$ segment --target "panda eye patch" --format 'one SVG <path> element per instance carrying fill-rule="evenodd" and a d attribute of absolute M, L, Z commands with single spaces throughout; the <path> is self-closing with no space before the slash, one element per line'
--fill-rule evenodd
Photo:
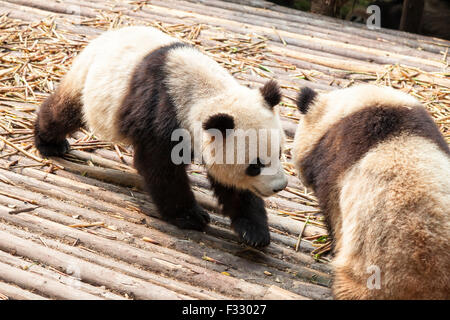
<path fill-rule="evenodd" d="M 256 176 L 260 174 L 261 172 L 261 168 L 265 167 L 265 165 L 261 163 L 260 159 L 258 157 L 256 160 L 256 163 L 253 163 L 248 166 L 246 170 L 246 174 L 249 176 Z"/>

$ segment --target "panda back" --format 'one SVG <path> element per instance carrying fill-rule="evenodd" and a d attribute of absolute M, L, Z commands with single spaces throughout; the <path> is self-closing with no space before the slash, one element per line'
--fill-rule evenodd
<path fill-rule="evenodd" d="M 119 134 L 116 123 L 118 111 L 129 89 L 130 81 L 138 64 L 142 61 L 145 56 L 160 47 L 178 41 L 154 28 L 146 27 L 129 27 L 107 32 L 91 42 L 76 62 L 75 68 L 80 65 L 82 69 L 89 66 L 82 91 L 83 113 L 84 119 L 90 129 L 98 136 L 107 140 L 120 142 L 126 139 Z"/>

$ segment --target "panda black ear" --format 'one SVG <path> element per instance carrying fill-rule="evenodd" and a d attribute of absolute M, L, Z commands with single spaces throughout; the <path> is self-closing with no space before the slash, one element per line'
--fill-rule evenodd
<path fill-rule="evenodd" d="M 231 115 L 223 113 L 218 113 L 209 117 L 203 124 L 203 128 L 204 130 L 215 129 L 219 130 L 225 137 L 226 133 L 226 129 L 234 129 L 235 127 L 234 119 Z"/>
<path fill-rule="evenodd" d="M 279 103 L 280 103 L 281 99 L 281 93 L 280 88 L 278 84 L 275 80 L 271 80 L 267 82 L 266 82 L 264 86 L 260 89 L 260 91 L 266 102 L 267 102 L 271 109 Z"/>
<path fill-rule="evenodd" d="M 317 92 L 312 89 L 308 87 L 303 87 L 305 88 L 302 88 L 298 95 L 296 103 L 298 108 L 301 113 L 306 114 L 311 104 L 317 96 Z"/>

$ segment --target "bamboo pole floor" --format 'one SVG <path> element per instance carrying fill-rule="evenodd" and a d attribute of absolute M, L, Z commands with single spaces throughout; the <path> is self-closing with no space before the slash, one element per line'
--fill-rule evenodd
<path fill-rule="evenodd" d="M 290 148 L 299 115 L 292 101 L 300 87 L 309 86 L 320 91 L 345 87 L 364 82 L 384 84 L 409 92 L 423 102 L 446 138 L 450 142 L 450 84 L 448 62 L 449 41 L 386 30 L 371 31 L 360 25 L 292 10 L 259 0 L 245 1 L 193 0 L 189 1 L 39 0 L 0 0 L 0 299 L 331 299 L 332 268 L 330 264 L 330 241 L 315 197 L 301 185 L 290 162 Z M 150 25 L 196 46 L 224 66 L 243 84 L 256 88 L 272 77 L 281 83 L 283 98 L 279 108 L 288 139 L 285 168 L 289 178 L 289 186 L 277 195 L 266 199 L 272 242 L 266 249 L 258 250 L 241 245 L 229 227 L 229 219 L 220 215 L 202 167 L 194 163 L 188 171 L 197 199 L 211 214 L 212 221 L 205 233 L 181 230 L 162 221 L 150 199 L 142 190 L 142 182 L 132 165 L 132 151 L 129 147 L 100 140 L 82 129 L 70 137 L 71 151 L 63 158 L 44 159 L 34 150 L 32 126 L 36 110 L 67 71 L 74 56 L 94 37 L 106 30 L 127 25 Z"/>

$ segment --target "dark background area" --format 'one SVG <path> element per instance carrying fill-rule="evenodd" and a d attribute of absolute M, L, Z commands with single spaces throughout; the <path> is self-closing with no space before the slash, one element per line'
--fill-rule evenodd
<path fill-rule="evenodd" d="M 366 12 L 367 7 L 371 5 L 377 5 L 380 7 L 381 19 L 381 27 L 390 29 L 399 30 L 441 38 L 450 40 L 450 0 L 380 0 L 376 1 L 370 0 L 268 0 L 274 3 L 296 9 L 334 17 L 360 23 L 365 23 L 368 16 Z"/>

